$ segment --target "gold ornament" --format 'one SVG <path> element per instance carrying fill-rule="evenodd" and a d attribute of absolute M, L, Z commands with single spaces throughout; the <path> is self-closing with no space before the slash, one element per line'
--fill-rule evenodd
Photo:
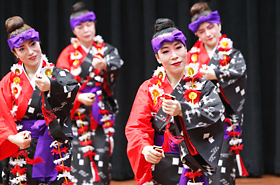
<path fill-rule="evenodd" d="M 20 85 L 20 81 L 21 81 L 19 77 L 15 77 L 13 80 L 14 83 L 18 85 L 19 83 Z"/>

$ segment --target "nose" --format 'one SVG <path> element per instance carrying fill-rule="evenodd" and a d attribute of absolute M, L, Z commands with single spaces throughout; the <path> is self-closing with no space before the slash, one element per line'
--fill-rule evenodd
<path fill-rule="evenodd" d="M 173 50 L 171 50 L 171 58 L 172 60 L 176 60 L 178 57 L 177 53 Z"/>
<path fill-rule="evenodd" d="M 205 32 L 206 32 L 206 36 L 207 36 L 211 35 L 210 31 L 206 29 Z"/>
<path fill-rule="evenodd" d="M 31 47 L 27 46 L 28 55 L 32 55 L 34 51 L 33 50 Z"/>

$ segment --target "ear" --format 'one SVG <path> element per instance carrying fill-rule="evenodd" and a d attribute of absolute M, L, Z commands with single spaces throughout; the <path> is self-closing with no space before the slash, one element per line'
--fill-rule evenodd
<path fill-rule="evenodd" d="M 72 31 L 75 36 L 77 36 L 75 31 L 75 27 Z"/>
<path fill-rule="evenodd" d="M 158 54 L 155 54 L 155 56 L 157 60 L 158 63 L 161 64 L 162 64 L 161 60 L 159 58 Z"/>
<path fill-rule="evenodd" d="M 221 24 L 222 23 L 218 24 L 218 28 L 221 33 L 221 31 L 222 27 L 221 29 Z"/>

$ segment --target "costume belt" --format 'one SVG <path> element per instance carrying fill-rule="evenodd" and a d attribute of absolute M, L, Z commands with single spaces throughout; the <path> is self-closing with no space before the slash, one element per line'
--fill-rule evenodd
<path fill-rule="evenodd" d="M 55 169 L 55 165 L 53 161 L 55 160 L 54 155 L 52 155 L 50 146 L 53 141 L 54 141 L 52 137 L 50 136 L 48 127 L 46 126 L 45 121 L 46 120 L 23 120 L 19 123 L 23 126 L 22 130 L 27 130 L 31 132 L 31 138 L 38 138 L 38 139 L 35 152 L 34 159 L 37 157 L 41 157 L 45 162 L 42 162 L 37 164 L 33 164 L 32 174 L 32 178 L 45 182 L 48 181 L 54 181 L 56 178 L 58 173 Z"/>
<path fill-rule="evenodd" d="M 97 91 L 101 91 L 102 90 L 101 86 L 91 87 L 85 86 L 87 87 L 83 88 L 80 92 L 85 93 L 94 93 L 96 95 L 94 104 L 92 106 L 92 117 L 97 121 L 99 125 L 103 125 L 104 123 L 103 119 L 102 121 L 103 115 L 99 113 L 100 108 L 99 105 L 100 103 L 99 102 L 101 101 L 98 97 Z M 111 117 L 110 120 L 114 122 L 114 117 L 112 113 L 110 113 Z"/>

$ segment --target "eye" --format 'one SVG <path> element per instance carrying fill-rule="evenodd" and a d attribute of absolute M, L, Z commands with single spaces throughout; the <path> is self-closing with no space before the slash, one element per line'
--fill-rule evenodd
<path fill-rule="evenodd" d="M 169 52 L 168 50 L 163 50 L 162 53 L 165 54 Z"/>
<path fill-rule="evenodd" d="M 18 51 L 24 51 L 24 48 L 22 47 L 18 49 L 20 50 Z"/>
<path fill-rule="evenodd" d="M 36 42 L 34 40 L 32 43 L 31 41 L 31 46 L 35 46 L 36 44 Z"/>
<path fill-rule="evenodd" d="M 182 48 L 182 45 L 180 45 L 176 47 L 177 50 Z"/>

